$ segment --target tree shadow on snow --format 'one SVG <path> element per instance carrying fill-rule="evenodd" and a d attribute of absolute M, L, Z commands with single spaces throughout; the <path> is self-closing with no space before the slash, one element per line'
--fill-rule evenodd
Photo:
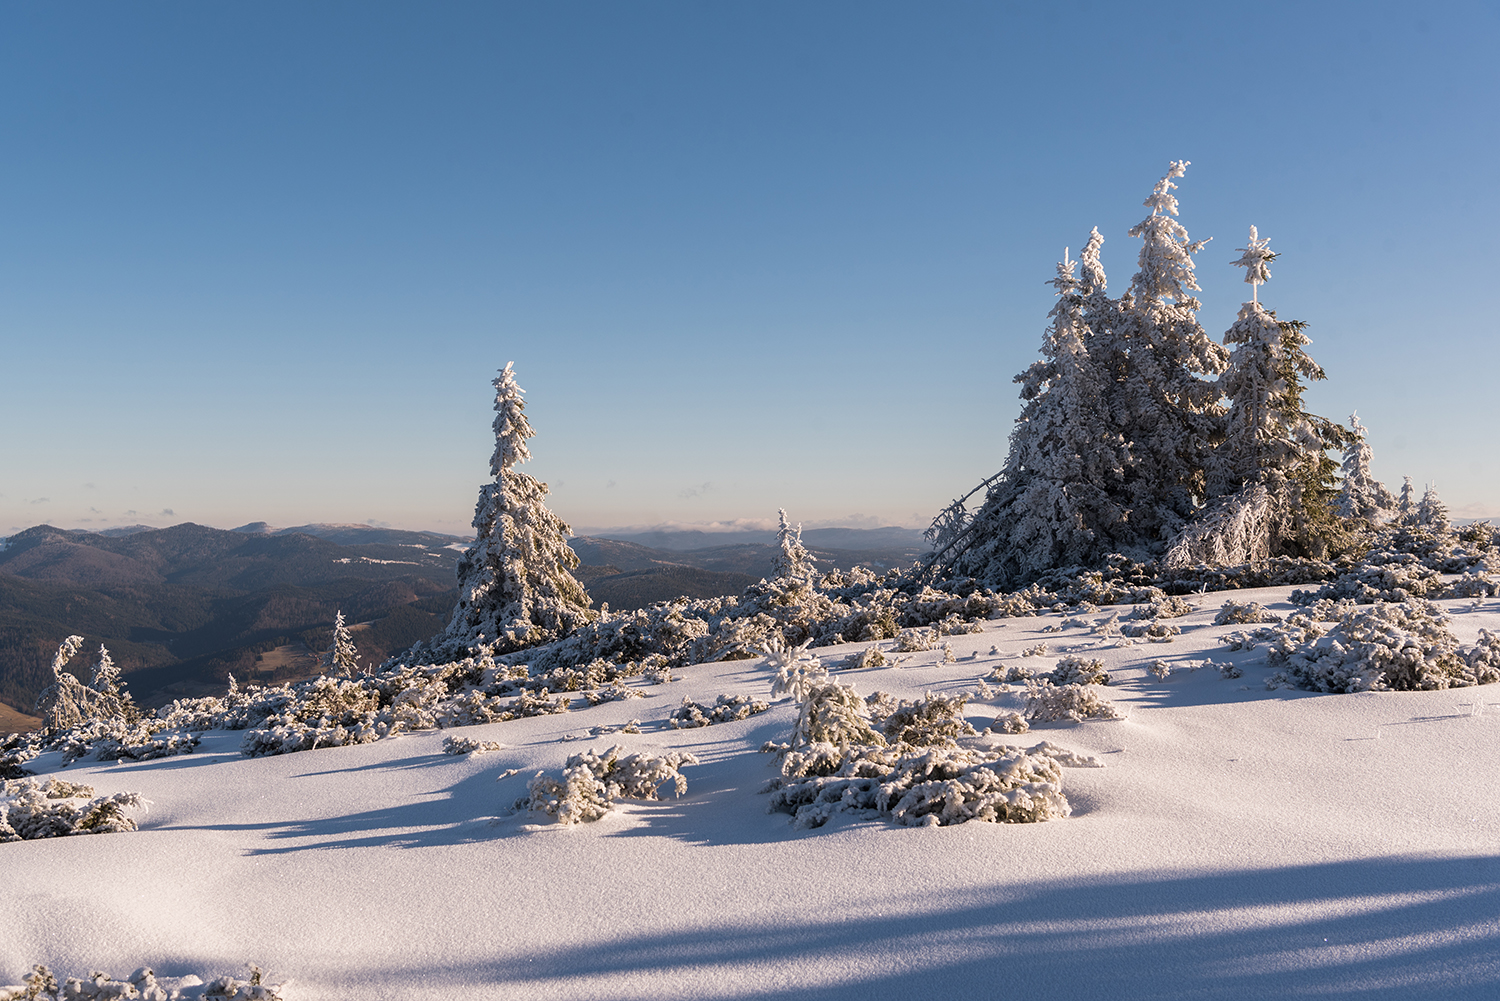
<path fill-rule="evenodd" d="M 982 887 L 938 897 L 894 893 L 860 912 L 846 905 L 734 926 L 609 937 L 474 961 L 463 968 L 423 971 L 423 987 L 488 981 L 487 997 L 627 996 L 798 999 L 812 995 L 833 1001 L 933 997 L 1253 999 L 1309 995 L 1359 999 L 1490 998 L 1500 994 L 1500 857 L 1394 858 L 1186 876 L 1127 875 L 1089 880 Z M 746 876 L 763 881 L 770 899 L 799 873 L 780 872 Z M 883 878 L 898 886 L 899 873 L 872 874 L 873 892 Z"/>

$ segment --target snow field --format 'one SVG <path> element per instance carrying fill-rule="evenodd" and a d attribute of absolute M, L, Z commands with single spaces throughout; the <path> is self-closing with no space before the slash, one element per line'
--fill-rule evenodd
<path fill-rule="evenodd" d="M 903 698 L 971 690 L 998 665 L 1049 670 L 1063 654 L 1102 660 L 1114 682 L 1098 691 L 1127 714 L 1125 720 L 1034 725 L 1028 734 L 968 738 L 968 744 L 1030 746 L 1043 739 L 1104 760 L 1106 768 L 1062 771 L 1072 817 L 1040 824 L 903 828 L 882 820 L 839 814 L 819 830 L 797 831 L 756 792 L 777 770 L 761 743 L 788 738 L 797 710 L 789 701 L 742 721 L 674 731 L 665 721 L 685 696 L 710 705 L 721 692 L 767 698 L 772 677 L 760 659 L 679 668 L 681 681 L 644 688 L 649 697 L 483 726 L 409 734 L 368 744 L 254 759 L 238 756 L 240 733 L 208 733 L 194 754 L 139 763 L 78 763 L 57 774 L 105 793 L 138 790 L 153 804 L 135 833 L 0 845 L 0 983 L 14 983 L 38 961 L 69 977 L 100 968 L 119 977 L 145 964 L 164 976 L 240 972 L 253 961 L 295 998 L 712 998 L 974 996 L 1062 997 L 1494 996 L 1500 974 L 1500 687 L 1341 695 L 1266 690 L 1265 650 L 1226 652 L 1219 638 L 1245 625 L 1211 625 L 1226 594 L 1203 594 L 1171 643 L 1115 644 L 1066 619 L 1100 620 L 1116 609 L 985 622 L 984 632 L 950 636 L 954 663 L 939 649 L 898 655 L 894 666 L 832 672 L 865 696 L 879 689 Z M 505 815 L 537 770 L 559 771 L 568 754 L 615 745 L 634 751 L 694 753 L 683 799 L 624 803 L 598 822 L 565 827 L 540 814 Z M 1463 642 L 1500 627 L 1500 602 L 1443 601 Z M 1022 709 L 1023 685 L 969 705 L 968 718 L 982 732 L 997 713 Z M 447 756 L 441 746 L 453 734 L 505 745 L 492 753 Z M 1290 587 L 1233 593 L 1286 616 Z M 816 649 L 828 667 L 869 644 Z M 642 734 L 588 732 L 640 718 Z M 1244 676 L 1228 680 L 1203 660 L 1240 665 Z M 57 769 L 55 752 L 29 765 L 43 775 Z M 1147 670 L 1160 657 L 1174 668 L 1164 681 Z M 1020 656 L 1045 641 L 1046 656 Z"/>

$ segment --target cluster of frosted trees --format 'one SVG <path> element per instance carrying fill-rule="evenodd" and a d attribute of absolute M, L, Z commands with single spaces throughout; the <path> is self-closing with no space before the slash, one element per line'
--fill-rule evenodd
<path fill-rule="evenodd" d="M 1052 282 L 1058 293 L 1038 361 L 1017 377 L 1025 407 L 1015 426 L 1005 467 L 984 484 L 985 499 L 971 516 L 962 499 L 941 514 L 928 534 L 934 548 L 928 564 L 937 574 L 970 576 L 995 586 L 1014 586 L 1055 568 L 1099 565 L 1111 552 L 1178 566 L 1199 563 L 1233 565 L 1276 556 L 1324 557 L 1344 543 L 1351 517 L 1378 523 L 1396 506 L 1389 492 L 1369 474 L 1369 449 L 1357 421 L 1352 430 L 1303 410 L 1303 381 L 1324 379 L 1324 372 L 1307 353 L 1303 322 L 1280 319 L 1257 300 L 1275 255 L 1254 227 L 1238 261 L 1254 291 L 1219 344 L 1199 324 L 1193 257 L 1208 241 L 1193 241 L 1179 222 L 1174 180 L 1184 175 L 1187 161 L 1175 161 L 1145 203 L 1151 213 L 1129 233 L 1142 240 L 1137 271 L 1124 295 L 1110 297 L 1099 254 L 1103 239 L 1095 228 L 1075 263 L 1065 255 Z M 1342 492 L 1337 483 L 1339 467 L 1326 453 L 1346 449 Z"/>

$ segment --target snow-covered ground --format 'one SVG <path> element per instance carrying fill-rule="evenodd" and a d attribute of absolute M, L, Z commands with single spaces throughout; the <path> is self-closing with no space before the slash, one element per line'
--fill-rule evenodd
<path fill-rule="evenodd" d="M 141 763 L 72 765 L 60 774 L 105 792 L 141 791 L 152 803 L 139 832 L 0 844 L 0 983 L 15 983 L 36 962 L 73 977 L 97 968 L 122 976 L 144 964 L 167 976 L 240 972 L 253 961 L 295 998 L 774 998 L 1001 997 L 1038 998 L 1497 997 L 1500 981 L 1500 687 L 1331 696 L 1266 689 L 1265 649 L 1227 653 L 1212 618 L 1226 595 L 1207 594 L 1173 643 L 1117 646 L 1053 615 L 987 622 L 983 633 L 951 637 L 956 663 L 934 649 L 881 669 L 837 672 L 864 695 L 880 689 L 904 697 L 971 690 L 998 665 L 1050 667 L 1057 653 L 1102 658 L 1115 680 L 1103 693 L 1129 715 L 1120 721 L 1035 725 L 1028 735 L 969 738 L 970 743 L 1033 745 L 1042 739 L 1101 758 L 1107 767 L 1062 772 L 1072 817 L 1040 824 L 913 827 L 846 814 L 815 830 L 796 830 L 757 790 L 778 771 L 762 742 L 787 739 L 795 714 L 789 701 L 744 721 L 676 731 L 664 722 L 685 696 L 710 704 L 722 692 L 768 697 L 770 677 L 760 659 L 680 668 L 681 681 L 645 688 L 650 698 L 452 731 L 415 733 L 371 744 L 249 760 L 238 755 L 239 733 L 209 733 L 196 754 Z M 699 756 L 682 799 L 626 804 L 596 823 L 564 827 L 539 814 L 506 815 L 536 770 L 558 771 L 569 754 L 618 744 L 634 750 L 682 749 Z M 1500 602 L 1444 602 L 1464 643 L 1500 625 Z M 997 713 L 1021 708 L 1021 690 L 969 703 L 969 720 L 982 732 Z M 503 742 L 502 751 L 457 757 L 441 753 L 446 735 Z M 1233 594 L 1287 614 L 1289 587 Z M 1242 666 L 1240 679 L 1186 666 L 1209 658 Z M 591 736 L 589 731 L 639 718 L 643 733 Z M 818 649 L 826 665 L 863 645 Z M 1163 681 L 1147 670 L 1158 657 L 1177 668 Z M 55 752 L 30 763 L 38 773 L 57 770 Z M 1021 658 L 1022 649 L 1046 641 L 1050 656 Z"/>

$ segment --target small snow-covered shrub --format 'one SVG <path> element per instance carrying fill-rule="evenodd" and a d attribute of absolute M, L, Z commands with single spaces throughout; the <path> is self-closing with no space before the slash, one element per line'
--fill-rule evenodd
<path fill-rule="evenodd" d="M 1276 615 L 1257 602 L 1240 603 L 1231 599 L 1225 602 L 1213 620 L 1213 625 L 1273 623 L 1281 621 L 1281 617 Z"/>
<path fill-rule="evenodd" d="M 55 975 L 45 965 L 38 965 L 24 978 L 25 984 L 11 987 L 0 986 L 0 1001 L 116 1001 L 273 1001 L 282 1001 L 284 985 L 264 983 L 264 972 L 252 964 L 250 979 L 243 981 L 231 976 L 220 977 L 207 984 L 197 977 L 157 978 L 153 970 L 144 967 L 122 980 L 116 980 L 107 974 L 95 971 L 87 978 L 69 978 L 60 986 Z"/>
<path fill-rule="evenodd" d="M 1370 690 L 1431 690 L 1474 685 L 1490 675 L 1478 662 L 1471 664 L 1447 625 L 1448 615 L 1432 602 L 1415 599 L 1399 603 L 1382 603 L 1347 614 L 1326 636 L 1273 647 L 1267 663 L 1283 670 L 1268 683 L 1274 686 L 1287 682 L 1308 690 L 1343 693 Z"/>
<path fill-rule="evenodd" d="M 1070 655 L 1060 659 L 1049 677 L 1054 685 L 1076 684 L 1090 684 L 1109 685 L 1112 678 L 1104 669 L 1102 660 L 1085 660 L 1079 657 Z"/>
<path fill-rule="evenodd" d="M 505 745 L 496 741 L 480 740 L 459 736 L 450 736 L 445 738 L 443 745 L 443 753 L 451 755 L 480 754 L 493 752 L 503 749 Z"/>
<path fill-rule="evenodd" d="M 924 652 L 934 649 L 937 643 L 938 635 L 936 630 L 925 628 L 911 628 L 902 630 L 895 639 L 894 653 Z"/>
<path fill-rule="evenodd" d="M 887 743 L 908 745 L 913 747 L 954 746 L 957 737 L 975 735 L 976 731 L 965 719 L 963 714 L 967 704 L 967 695 L 944 696 L 929 692 L 920 700 L 895 700 L 886 693 L 877 692 L 866 700 L 874 723 L 882 732 Z"/>
<path fill-rule="evenodd" d="M 885 739 L 872 723 L 869 703 L 857 695 L 853 686 L 834 682 L 811 689 L 802 704 L 794 730 L 791 746 L 802 748 L 819 744 L 834 746 L 863 745 L 884 745 Z"/>
<path fill-rule="evenodd" d="M 1113 703 L 1100 697 L 1088 686 L 1077 684 L 1058 686 L 1045 681 L 1041 682 L 1030 681 L 1027 687 L 1025 716 L 1030 720 L 1040 722 L 1067 720 L 1082 722 L 1088 719 L 1113 719 L 1124 717 Z"/>
<path fill-rule="evenodd" d="M 1144 638 L 1151 642 L 1162 643 L 1172 642 L 1175 637 L 1181 634 L 1181 628 L 1175 625 L 1152 619 L 1138 624 L 1123 624 L 1120 628 L 1122 635 L 1131 638 Z"/>
<path fill-rule="evenodd" d="M 614 683 L 601 688 L 588 690 L 583 693 L 585 700 L 589 706 L 595 706 L 612 701 L 621 701 L 634 698 L 644 698 L 645 694 L 637 689 Z"/>
<path fill-rule="evenodd" d="M 771 694 L 774 699 L 788 694 L 797 701 L 803 701 L 813 688 L 827 683 L 828 673 L 816 656 L 807 653 L 808 641 L 794 647 L 787 646 L 778 639 L 773 639 L 765 651 L 766 663 L 774 672 Z"/>
<path fill-rule="evenodd" d="M 1026 657 L 1032 657 L 1045 656 L 1048 651 L 1048 646 L 1046 642 L 1042 642 L 1025 648 L 1021 651 L 1021 656 Z"/>
<path fill-rule="evenodd" d="M 1024 716 L 1017 712 L 1009 711 L 998 714 L 989 728 L 990 732 L 1006 734 L 1025 734 L 1030 728 Z"/>
<path fill-rule="evenodd" d="M 849 655 L 840 663 L 840 667 L 846 669 L 858 669 L 875 668 L 887 666 L 889 662 L 877 645 L 872 645 L 856 653 Z"/>
<path fill-rule="evenodd" d="M 16 733 L 0 737 L 0 779 L 17 779 L 33 774 L 24 768 L 24 764 L 38 756 L 40 752 L 39 739 L 30 735 Z"/>
<path fill-rule="evenodd" d="M 1028 666 L 1023 664 L 1018 664 L 1007 667 L 997 667 L 989 673 L 986 679 L 1000 683 L 1020 683 L 1037 676 L 1037 672 L 1033 670 Z"/>
<path fill-rule="evenodd" d="M 589 750 L 568 757 L 561 776 L 539 773 L 528 786 L 528 796 L 516 802 L 517 809 L 541 810 L 566 825 L 597 820 L 610 811 L 614 801 L 621 799 L 657 800 L 662 787 L 670 785 L 678 797 L 685 793 L 687 784 L 679 768 L 700 763 L 695 756 L 681 751 L 660 755 L 637 753 L 622 756 L 623 747 L 615 746 L 602 754 Z"/>
<path fill-rule="evenodd" d="M 63 766 L 85 758 L 103 761 L 141 761 L 190 753 L 200 744 L 201 736 L 196 733 L 168 732 L 164 722 L 149 719 L 132 723 L 121 717 L 103 717 L 89 720 L 59 733 L 49 742 L 49 746 L 61 751 Z"/>
<path fill-rule="evenodd" d="M 147 803 L 137 792 L 123 792 L 94 798 L 94 787 L 51 778 L 44 781 L 32 779 L 7 780 L 0 784 L 0 843 L 81 834 L 96 834 L 135 831 L 136 822 L 124 813 L 128 809 L 146 809 Z"/>
<path fill-rule="evenodd" d="M 1148 604 L 1135 606 L 1130 614 L 1131 619 L 1152 619 L 1181 617 L 1196 611 L 1196 606 L 1179 596 L 1165 596 Z"/>
<path fill-rule="evenodd" d="M 862 746 L 843 752 L 828 743 L 787 753 L 783 761 L 783 778 L 771 782 L 769 811 L 791 814 L 794 827 L 817 828 L 839 811 L 883 815 L 900 824 L 943 826 L 974 820 L 1002 823 L 1036 822 L 1069 816 L 1071 809 L 1061 789 L 1061 766 L 1102 766 L 1096 759 L 1082 757 L 1045 742 L 1028 749 L 989 750 L 940 747 L 913 750 L 896 747 Z"/>
<path fill-rule="evenodd" d="M 1500 584 L 1490 578 L 1483 573 L 1475 571 L 1461 576 L 1448 584 L 1439 597 L 1450 599 L 1459 598 L 1494 597 L 1500 593 Z"/>
<path fill-rule="evenodd" d="M 748 696 L 720 694 L 712 706 L 702 705 L 685 697 L 681 706 L 671 714 L 667 722 L 674 729 L 703 727 L 718 723 L 738 721 L 766 711 L 771 707 L 766 701 L 754 700 Z"/>

